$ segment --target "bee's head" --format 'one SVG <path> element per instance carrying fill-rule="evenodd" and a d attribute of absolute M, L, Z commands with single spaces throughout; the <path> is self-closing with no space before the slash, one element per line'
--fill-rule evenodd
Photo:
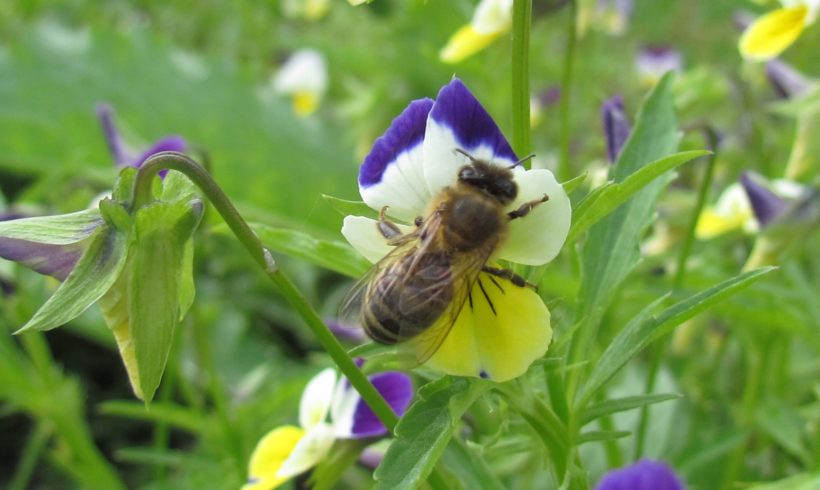
<path fill-rule="evenodd" d="M 461 168 L 458 175 L 458 183 L 475 188 L 496 199 L 504 206 L 510 203 L 517 197 L 517 186 L 513 179 L 513 174 L 509 168 L 497 166 L 483 161 L 471 158 L 471 163 Z"/>

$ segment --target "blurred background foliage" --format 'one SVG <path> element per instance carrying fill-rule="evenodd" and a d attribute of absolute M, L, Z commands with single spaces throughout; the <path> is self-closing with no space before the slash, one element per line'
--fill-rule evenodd
<path fill-rule="evenodd" d="M 411 99 L 431 96 L 454 75 L 461 77 L 510 135 L 510 40 L 503 38 L 479 54 L 456 66 L 440 63 L 438 53 L 450 35 L 471 17 L 475 1 L 379 0 L 357 9 L 340 0 L 318 21 L 291 16 L 278 1 L 35 1 L 11 0 L 0 3 L 0 187 L 7 212 L 31 215 L 75 211 L 112 185 L 116 173 L 94 110 L 97 103 L 111 103 L 128 140 L 149 142 L 168 134 L 182 134 L 210 164 L 215 178 L 249 220 L 304 231 L 321 238 L 337 239 L 342 217 L 321 194 L 357 200 L 356 168 L 372 142 Z M 293 422 L 304 382 L 328 361 L 312 338 L 232 240 L 205 227 L 197 243 L 197 300 L 179 333 L 158 398 L 148 412 L 133 399 L 112 340 L 95 308 L 67 327 L 47 334 L 0 335 L 0 483 L 11 488 L 115 488 L 118 480 L 130 488 L 235 488 L 244 481 L 247 458 L 259 436 L 276 425 Z M 711 489 L 729 451 L 753 429 L 748 481 L 772 479 L 819 467 L 820 445 L 817 441 L 820 314 L 817 304 L 820 263 L 816 233 L 774 277 L 679 331 L 667 356 L 659 390 L 684 393 L 684 399 L 653 408 L 647 453 L 671 461 L 695 488 Z M 710 202 L 745 169 L 780 178 L 795 133 L 794 118 L 770 110 L 776 96 L 767 83 L 762 65 L 744 64 L 737 52 L 736 12 L 762 8 L 744 0 L 663 2 L 638 0 L 625 34 L 616 37 L 592 25 L 579 37 L 571 95 L 571 148 L 573 175 L 588 171 L 591 182 L 607 163 L 598 109 L 604 100 L 621 93 L 631 118 L 648 89 L 634 65 L 641 48 L 662 46 L 679 50 L 684 62 L 675 86 L 678 117 L 685 134 L 682 150 L 706 147 L 698 127 L 709 126 L 722 140 Z M 672 246 L 644 260 L 608 315 L 608 325 L 621 325 L 641 307 L 668 290 L 680 233 L 685 227 L 702 177 L 703 159 L 685 166 L 662 198 L 658 217 L 670 231 Z M 534 96 L 558 89 L 563 72 L 568 13 L 557 0 L 535 1 L 531 48 L 531 86 Z M 316 115 L 298 119 L 286 98 L 272 91 L 271 77 L 290 53 L 308 46 L 326 56 L 330 85 Z M 695 245 L 685 288 L 700 289 L 738 272 L 748 255 L 752 238 L 736 233 Z M 24 323 L 54 288 L 53 281 L 0 261 L 3 290 L 0 323 L 8 334 Z M 280 261 L 321 312 L 331 318 L 349 279 L 283 256 Z M 539 164 L 555 166 L 560 128 L 557 103 L 548 97 L 531 135 Z M 546 295 L 570 302 L 577 293 L 579 276 L 571 248 L 544 273 Z M 785 57 L 810 75 L 820 76 L 820 29 L 811 29 Z M 761 378 L 758 409 L 739 423 L 737 410 L 750 358 Z M 627 395 L 642 393 L 646 359 L 638 359 L 609 390 Z M 586 462 L 596 476 L 606 468 L 601 449 L 589 449 Z M 636 413 L 615 420 L 629 430 Z M 563 330 L 559 304 L 554 319 Z M 615 333 L 603 331 L 598 346 Z"/>

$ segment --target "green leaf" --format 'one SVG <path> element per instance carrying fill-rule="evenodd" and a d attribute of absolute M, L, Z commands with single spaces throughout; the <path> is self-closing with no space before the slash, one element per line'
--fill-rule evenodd
<path fill-rule="evenodd" d="M 820 488 L 820 471 L 816 471 L 812 473 L 805 473 L 789 477 L 775 482 L 771 482 L 749 486 L 745 490 L 815 490 Z"/>
<path fill-rule="evenodd" d="M 100 226 L 92 236 L 89 246 L 80 258 L 71 272 L 54 293 L 26 324 L 15 333 L 19 333 L 31 330 L 49 330 L 60 326 L 76 318 L 108 291 L 120 275 L 125 263 L 127 248 L 127 235 L 105 226 Z"/>
<path fill-rule="evenodd" d="M 751 285 L 775 268 L 769 267 L 754 270 L 741 274 L 696 294 L 669 307 L 657 316 L 652 315 L 660 303 L 660 299 L 643 310 L 624 327 L 615 337 L 596 363 L 582 391 L 580 406 L 584 406 L 589 398 L 627 362 L 650 342 L 670 331 L 671 329 L 713 305 Z"/>
<path fill-rule="evenodd" d="M 619 285 L 640 259 L 639 244 L 643 230 L 648 226 L 655 212 L 655 202 L 666 183 L 666 179 L 655 178 L 614 211 L 599 221 L 590 229 L 582 251 L 582 283 L 579 295 L 581 302 L 579 315 L 589 315 L 588 323 L 595 326 L 607 307 Z M 671 89 L 671 78 L 668 73 L 658 84 L 648 97 L 637 117 L 635 126 L 611 171 L 611 178 L 617 183 L 623 183 L 630 176 L 649 163 L 659 160 L 675 152 L 679 139 Z"/>
<path fill-rule="evenodd" d="M 167 424 L 175 428 L 195 434 L 202 434 L 208 431 L 212 426 L 210 420 L 199 411 L 170 403 L 158 402 L 151 405 L 150 410 L 146 410 L 145 404 L 126 400 L 112 400 L 103 402 L 99 406 L 99 413 L 104 415 L 117 416 L 137 420 Z"/>
<path fill-rule="evenodd" d="M 317 239 L 303 232 L 292 230 L 276 228 L 259 224 L 251 224 L 252 227 L 264 245 L 275 251 L 301 259 L 311 263 L 340 273 L 355 278 L 361 277 L 372 265 L 350 246 L 342 242 L 323 240 Z"/>
<path fill-rule="evenodd" d="M 682 152 L 667 156 L 646 165 L 627 177 L 624 181 L 617 183 L 612 182 L 598 188 L 583 199 L 573 210 L 573 222 L 567 241 L 572 242 L 575 238 L 614 210 L 632 196 L 663 174 L 687 162 L 710 153 L 704 150 Z"/>
<path fill-rule="evenodd" d="M 601 417 L 613 414 L 614 413 L 626 411 L 666 401 L 681 398 L 680 394 L 654 394 L 640 395 L 608 400 L 592 405 L 584 409 L 581 418 L 582 426 Z"/>
<path fill-rule="evenodd" d="M 362 201 L 358 201 L 346 200 L 323 194 L 322 198 L 329 202 L 332 207 L 343 216 L 353 215 L 357 216 L 377 217 L 377 212 L 370 208 Z"/>
<path fill-rule="evenodd" d="M 475 449 L 456 438 L 446 448 L 441 460 L 445 468 L 451 472 L 463 488 L 470 489 L 497 490 L 503 490 L 505 487 L 493 472 L 484 457 Z"/>
<path fill-rule="evenodd" d="M 629 436 L 632 431 L 592 431 L 581 434 L 578 438 L 578 444 L 579 446 L 586 443 L 613 440 Z"/>
<path fill-rule="evenodd" d="M 565 192 L 569 195 L 576 190 L 587 180 L 588 176 L 588 172 L 585 172 L 567 181 L 562 183 Z"/>
<path fill-rule="evenodd" d="M 492 383 L 481 380 L 451 377 L 445 377 L 428 384 L 419 390 L 418 399 L 411 405 L 398 424 L 395 431 L 396 438 L 388 450 L 382 462 L 375 472 L 376 489 L 416 489 L 423 483 L 432 470 L 448 444 L 462 416 L 479 396 L 491 388 Z"/>
<path fill-rule="evenodd" d="M 768 397 L 756 410 L 755 420 L 760 429 L 767 434 L 783 448 L 807 465 L 812 461 L 803 439 L 803 432 L 807 422 L 792 408 L 779 399 L 772 397 Z"/>
<path fill-rule="evenodd" d="M 170 204 L 157 202 L 140 208 L 136 214 L 134 224 L 134 242 L 128 265 L 127 299 L 130 328 L 133 339 L 135 360 L 138 371 L 138 384 L 134 386 L 135 395 L 149 403 L 159 383 L 172 345 L 175 328 L 181 317 L 180 303 L 183 275 L 185 248 L 202 215 L 202 204 L 198 200 L 191 203 L 179 202 Z"/>
<path fill-rule="evenodd" d="M 22 240 L 45 244 L 60 245 L 72 244 L 86 239 L 102 224 L 103 220 L 98 209 L 88 209 L 78 212 L 60 215 L 27 218 L 5 221 L 0 221 L 0 237 Z"/>
<path fill-rule="evenodd" d="M 370 441 L 364 440 L 339 440 L 334 443 L 333 449 L 328 456 L 319 463 L 311 472 L 310 479 L 312 490 L 331 490 L 338 487 L 339 480 L 345 471 L 351 466 L 356 463 L 363 451 Z"/>

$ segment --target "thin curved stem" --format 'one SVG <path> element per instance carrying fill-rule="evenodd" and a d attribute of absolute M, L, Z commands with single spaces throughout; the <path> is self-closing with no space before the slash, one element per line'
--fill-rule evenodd
<path fill-rule="evenodd" d="M 280 292 L 302 318 L 342 372 L 383 424 L 392 432 L 399 419 L 381 395 L 359 369 L 304 296 L 287 276 L 278 269 L 270 253 L 241 216 L 232 203 L 203 167 L 185 155 L 174 152 L 161 152 L 150 157 L 139 169 L 135 182 L 134 204 L 136 208 L 151 201 L 152 181 L 159 171 L 166 169 L 175 170 L 184 174 L 201 190 L 254 260 L 278 288 Z"/>

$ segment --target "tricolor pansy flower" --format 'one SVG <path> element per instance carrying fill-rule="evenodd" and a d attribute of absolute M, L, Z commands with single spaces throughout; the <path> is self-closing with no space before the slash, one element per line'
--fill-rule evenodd
<path fill-rule="evenodd" d="M 341 439 L 373 439 L 387 435 L 388 431 L 345 378 L 337 378 L 335 370 L 329 368 L 320 372 L 307 384 L 302 396 L 299 409 L 299 426 L 284 426 L 274 429 L 261 438 L 253 452 L 249 464 L 249 479 L 241 490 L 269 490 L 277 487 L 289 479 L 313 468 L 328 456 L 335 441 Z M 406 374 L 398 372 L 384 372 L 368 377 L 397 415 L 402 416 L 413 397 L 412 381 Z"/>
<path fill-rule="evenodd" d="M 475 10 L 470 23 L 461 27 L 452 35 L 443 49 L 439 53 L 440 60 L 446 63 L 458 63 L 480 51 L 488 46 L 511 29 L 513 0 L 481 0 Z"/>
<path fill-rule="evenodd" d="M 745 29 L 739 41 L 739 49 L 742 56 L 747 59 L 757 61 L 764 61 L 774 58 L 791 46 L 806 28 L 815 22 L 820 12 L 820 0 L 781 0 L 782 7 L 768 12 L 754 21 Z"/>
<path fill-rule="evenodd" d="M 552 260 L 559 252 L 567 236 L 571 217 L 570 202 L 564 190 L 549 169 L 525 170 L 493 119 L 460 80 L 454 79 L 439 92 L 436 100 L 422 99 L 411 102 L 376 142 L 359 169 L 359 189 L 364 202 L 375 211 L 385 209 L 391 218 L 407 224 L 399 227 L 407 232 L 418 217 L 424 218 L 436 204 L 440 193 L 457 182 L 460 169 L 471 162 L 469 157 L 512 169 L 518 193 L 508 210 L 517 209 L 521 204 L 548 196 L 548 200 L 533 208 L 528 216 L 510 221 L 508 232 L 490 259 L 490 264 L 501 260 L 529 265 L 542 265 Z M 486 377 L 498 381 L 508 380 L 524 373 L 533 361 L 544 354 L 551 340 L 550 313 L 534 289 L 514 285 L 508 280 L 481 272 L 470 293 L 472 305 L 462 307 L 448 334 L 439 347 L 426 362 L 427 366 L 453 375 Z M 364 257 L 375 263 L 387 255 L 391 248 L 379 232 L 376 220 L 360 216 L 346 216 L 342 230 L 343 235 Z M 408 348 L 424 360 L 423 350 L 430 346 L 408 342 Z M 441 326 L 438 322 L 451 322 L 451 316 L 445 312 L 430 329 L 434 331 Z"/>
<path fill-rule="evenodd" d="M 685 486 L 679 476 L 664 462 L 642 459 L 631 465 L 608 472 L 601 479 L 595 487 L 595 490 L 684 490 Z"/>
<path fill-rule="evenodd" d="M 786 213 L 793 203 L 800 199 L 805 192 L 803 186 L 788 180 L 780 179 L 764 184 L 761 179 L 753 174 L 747 172 L 741 175 L 740 181 L 729 185 L 723 192 L 714 206 L 707 206 L 700 215 L 694 234 L 700 239 L 709 239 L 739 229 L 747 233 L 753 233 L 769 226 L 777 219 Z"/>
<path fill-rule="evenodd" d="M 316 111 L 327 89 L 328 83 L 328 76 L 325 58 L 319 51 L 312 49 L 303 49 L 293 53 L 285 62 L 274 75 L 272 83 L 275 93 L 291 96 L 294 113 L 300 117 L 307 117 Z"/>

